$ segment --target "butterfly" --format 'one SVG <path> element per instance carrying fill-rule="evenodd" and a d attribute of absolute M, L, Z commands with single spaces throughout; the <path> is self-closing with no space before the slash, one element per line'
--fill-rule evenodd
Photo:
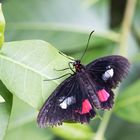
<path fill-rule="evenodd" d="M 49 97 L 44 104 L 40 110 L 37 119 L 38 124 L 40 127 L 53 126 L 61 125 L 62 123 L 67 121 L 74 122 L 85 123 L 89 123 L 90 119 L 96 116 L 96 109 L 103 109 L 103 110 L 112 108 L 114 101 L 114 94 L 112 90 L 113 89 L 117 87 L 117 86 L 128 73 L 130 64 L 128 60 L 125 57 L 117 55 L 110 55 L 112 56 L 108 56 L 100 58 L 99 58 L 90 63 L 86 65 L 85 66 L 81 64 L 80 60 L 75 60 L 72 64 L 75 69 L 75 70 L 71 76 L 70 76 L 59 85 L 58 86 Z"/>

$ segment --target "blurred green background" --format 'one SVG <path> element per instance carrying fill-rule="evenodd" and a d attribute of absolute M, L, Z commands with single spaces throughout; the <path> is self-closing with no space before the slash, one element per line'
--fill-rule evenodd
<path fill-rule="evenodd" d="M 8 44 L 4 43 L 2 53 L 10 56 L 14 53 L 20 53 L 20 50 L 17 49 L 19 45 L 23 46 L 24 50 L 23 55 L 30 53 L 24 46 L 28 46 L 36 47 L 43 44 L 43 42 L 29 42 L 24 41 L 20 43 L 19 42 L 15 42 L 12 50 L 12 44 L 9 42 L 33 39 L 46 41 L 52 44 L 54 47 L 75 58 L 80 58 L 86 45 L 89 34 L 92 30 L 96 30 L 90 42 L 89 48 L 82 62 L 86 64 L 99 57 L 107 55 L 116 54 L 122 55 L 128 58 L 131 63 L 131 67 L 129 75 L 127 77 L 116 91 L 118 95 L 113 108 L 112 111 L 101 112 L 102 119 L 96 118 L 91 121 L 89 125 L 71 124 L 65 124 L 61 127 L 41 129 L 37 127 L 36 121 L 37 109 L 44 101 L 39 101 L 29 91 L 29 94 L 34 97 L 31 99 L 27 99 L 18 92 L 16 84 L 11 86 L 7 81 L 9 81 L 8 76 L 0 74 L 1 81 L 0 86 L 0 140 L 32 140 L 30 139 L 39 140 L 90 140 L 140 140 L 140 94 L 139 90 L 140 86 L 140 27 L 139 29 L 140 21 L 140 1 L 132 0 L 63 0 L 23 0 L 25 1 L 17 0 L 2 0 L 2 8 L 6 23 L 5 28 L 5 40 Z M 1 15 L 0 20 L 0 32 L 3 33 L 4 29 L 4 20 Z M 0 33 L 0 45 L 3 41 L 3 35 Z M 9 75 L 11 75 L 9 66 L 6 70 Z M 36 58 L 36 55 L 27 60 L 33 62 L 32 58 Z M 19 86 L 23 85 L 22 80 L 20 78 Z M 44 57 L 39 52 L 37 57 Z M 1 54 L 0 58 L 1 62 L 4 57 Z M 10 45 L 10 49 L 3 49 Z M 18 77 L 22 76 L 16 71 Z M 55 56 L 55 51 L 50 51 Z M 3 97 L 6 102 L 1 102 Z M 43 63 L 37 60 L 35 63 Z M 0 68 L 0 72 L 3 73 L 2 68 Z M 18 89 L 22 92 L 22 87 Z M 40 103 L 36 104 L 36 99 Z"/>

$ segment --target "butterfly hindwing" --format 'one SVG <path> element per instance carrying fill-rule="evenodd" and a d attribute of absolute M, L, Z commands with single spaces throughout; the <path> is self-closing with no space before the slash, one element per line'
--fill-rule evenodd
<path fill-rule="evenodd" d="M 61 83 L 49 97 L 46 101 L 43 106 L 40 110 L 37 120 L 40 127 L 52 126 L 57 125 L 61 125 L 63 121 L 77 122 L 84 123 L 88 123 L 90 119 L 91 118 L 96 115 L 95 114 L 94 109 L 89 110 L 89 112 L 85 113 L 82 112 L 83 110 L 86 111 L 83 106 L 88 106 L 88 102 L 84 101 L 80 87 L 75 75 L 73 75 L 68 78 Z"/>
<path fill-rule="evenodd" d="M 90 63 L 86 66 L 87 71 L 90 73 L 92 81 L 93 81 L 97 88 L 96 94 L 97 94 L 101 104 L 101 108 L 104 109 L 108 109 L 112 108 L 114 101 L 114 94 L 112 90 L 112 88 L 116 88 L 116 87 L 127 74 L 128 73 L 129 65 L 130 65 L 127 59 L 121 56 L 115 55 L 111 55 L 113 56 L 108 56 L 97 59 Z"/>
<path fill-rule="evenodd" d="M 109 94 L 109 96 L 107 100 L 102 102 L 101 100 L 101 105 L 102 109 L 111 109 L 114 103 L 114 94 L 112 90 L 111 89 L 107 89 L 106 87 L 105 91 Z"/>
<path fill-rule="evenodd" d="M 94 81 L 95 79 L 97 83 L 104 87 L 104 86 L 107 87 L 112 88 L 116 88 L 116 87 L 121 80 L 126 76 L 128 72 L 129 66 L 130 65 L 127 59 L 121 56 L 115 55 L 111 55 L 113 56 L 108 56 L 97 59 L 90 63 L 86 66 L 87 70 L 90 72 L 93 77 Z M 110 73 L 110 78 L 109 76 Z"/>
<path fill-rule="evenodd" d="M 85 100 L 87 98 L 90 102 L 92 106 L 92 108 L 101 109 L 108 109 L 112 108 L 113 102 L 114 104 L 113 98 L 114 100 L 114 94 L 110 88 L 102 86 L 98 83 L 97 83 L 95 79 L 94 80 L 90 72 L 86 70 L 81 73 L 77 73 L 77 77 L 80 84 L 82 95 L 84 95 Z"/>

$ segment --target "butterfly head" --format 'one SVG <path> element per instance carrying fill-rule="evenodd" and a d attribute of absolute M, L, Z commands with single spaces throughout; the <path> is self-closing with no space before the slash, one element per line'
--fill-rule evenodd
<path fill-rule="evenodd" d="M 73 66 L 74 66 L 76 71 L 79 72 L 80 72 L 83 67 L 83 65 L 82 65 L 80 60 L 77 60 L 73 62 Z"/>

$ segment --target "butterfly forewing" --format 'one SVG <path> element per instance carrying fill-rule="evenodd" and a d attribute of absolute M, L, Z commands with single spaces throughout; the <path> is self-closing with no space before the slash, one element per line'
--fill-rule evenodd
<path fill-rule="evenodd" d="M 70 77 L 61 83 L 54 91 L 49 97 L 46 101 L 41 109 L 40 109 L 37 120 L 40 127 L 44 127 L 48 125 L 53 125 L 61 123 L 63 120 L 63 114 L 60 113 L 61 109 L 59 105 L 60 105 L 59 99 L 60 101 L 62 96 L 63 99 L 63 96 L 67 96 L 68 94 L 72 94 L 70 93 L 69 93 L 71 88 L 72 88 L 74 84 L 75 78 L 73 75 L 72 77 Z"/>
<path fill-rule="evenodd" d="M 73 75 L 68 78 L 59 85 L 46 101 L 43 106 L 40 110 L 37 121 L 38 121 L 38 125 L 41 127 L 51 126 L 60 125 L 65 121 L 75 122 L 88 123 L 90 119 L 91 118 L 96 115 L 93 109 L 89 111 L 90 112 L 84 114 L 80 113 L 82 109 L 82 104 L 83 98 L 80 86 L 79 87 L 79 83 L 77 80 L 76 75 Z"/>
<path fill-rule="evenodd" d="M 90 71 L 91 74 L 94 80 L 96 79 L 96 82 L 102 86 L 105 86 L 111 88 L 116 88 L 116 87 L 121 80 L 126 76 L 128 72 L 129 66 L 130 65 L 127 59 L 121 56 L 115 55 L 111 55 L 113 56 L 108 56 L 97 59 L 94 61 L 88 64 L 86 67 L 87 70 Z M 103 77 L 106 71 L 110 69 L 111 70 L 113 71 L 112 76 L 109 76 L 111 77 L 105 80 Z"/>

